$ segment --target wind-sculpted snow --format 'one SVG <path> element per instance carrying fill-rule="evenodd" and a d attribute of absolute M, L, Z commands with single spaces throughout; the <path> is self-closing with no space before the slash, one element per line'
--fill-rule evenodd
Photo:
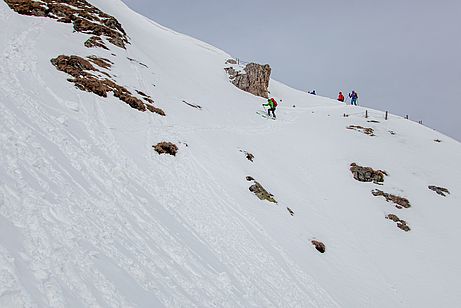
<path fill-rule="evenodd" d="M 22 17 L 0 1 L 0 30 L 0 307 L 435 307 L 456 307 L 461 306 L 459 250 L 461 171 L 458 167 L 461 144 L 421 125 L 391 114 L 386 121 L 382 112 L 370 110 L 366 119 L 362 107 L 343 106 L 333 100 L 311 96 L 271 80 L 269 93 L 282 102 L 277 109 L 277 120 L 266 119 L 257 114 L 266 100 L 234 88 L 223 68 L 229 55 L 213 47 L 160 26 L 130 11 L 121 1 L 92 0 L 91 4 L 117 19 L 130 36 L 131 45 L 109 51 L 102 48 L 89 49 L 81 44 L 88 36 L 82 33 L 69 33 L 68 26 L 45 18 Z M 150 107 L 149 99 L 168 111 L 168 117 L 136 111 L 107 91 L 107 97 L 79 90 L 65 78 L 75 79 L 86 73 L 111 80 Z M 403 196 L 412 202 L 409 208 L 397 209 L 384 199 L 369 193 L 374 187 L 392 196 Z M 268 195 L 274 194 L 277 204 L 258 199 L 249 189 L 248 174 L 262 184 Z M 74 66 L 58 71 L 49 61 L 59 55 L 76 55 Z M 166 141 L 174 145 L 175 155 L 159 155 L 152 146 Z M 374 138 L 345 129 L 351 125 L 373 128 Z M 427 187 L 450 189 L 443 197 Z M 389 175 L 374 174 L 380 167 Z M 373 168 L 356 165 L 351 174 L 350 162 Z"/>

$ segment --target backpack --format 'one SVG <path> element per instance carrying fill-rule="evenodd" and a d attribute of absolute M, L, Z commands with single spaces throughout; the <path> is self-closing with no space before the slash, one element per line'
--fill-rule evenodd
<path fill-rule="evenodd" d="M 275 99 L 273 98 L 272 98 L 269 100 L 273 103 L 273 107 L 277 107 L 278 104 L 277 103 Z"/>

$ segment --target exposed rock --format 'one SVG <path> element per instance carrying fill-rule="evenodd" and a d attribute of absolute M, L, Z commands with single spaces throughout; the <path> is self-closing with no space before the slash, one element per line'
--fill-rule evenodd
<path fill-rule="evenodd" d="M 184 100 L 182 102 L 191 107 L 201 110 L 202 108 L 200 105 L 192 104 Z"/>
<path fill-rule="evenodd" d="M 164 116 L 166 115 L 164 111 L 161 109 L 154 106 L 155 103 L 153 99 L 148 95 L 141 91 L 137 90 L 136 91 L 137 93 L 142 96 L 143 99 L 147 102 L 145 105 L 147 109 L 148 110 L 154 113 L 156 113 L 162 116 Z"/>
<path fill-rule="evenodd" d="M 355 130 L 363 133 L 370 136 L 375 136 L 374 134 L 374 130 L 371 128 L 364 127 L 356 125 L 351 125 L 346 128 L 348 129 Z"/>
<path fill-rule="evenodd" d="M 411 207 L 409 200 L 405 198 L 398 196 L 386 193 L 380 190 L 376 189 L 372 191 L 372 194 L 375 196 L 383 196 L 386 200 L 388 202 L 392 202 L 397 205 L 395 206 L 400 209 L 403 208 L 407 208 Z"/>
<path fill-rule="evenodd" d="M 233 65 L 237 64 L 237 61 L 233 59 L 229 59 L 224 63 L 227 64 L 233 64 Z"/>
<path fill-rule="evenodd" d="M 355 179 L 362 182 L 370 182 L 379 183 L 384 182 L 384 176 L 388 175 L 386 171 L 380 170 L 375 170 L 369 167 L 363 167 L 358 165 L 354 163 L 353 163 L 349 166 L 351 166 L 350 171 L 352 172 L 354 179 Z"/>
<path fill-rule="evenodd" d="M 253 154 L 247 152 L 246 154 L 246 158 L 250 161 L 253 162 L 254 156 Z"/>
<path fill-rule="evenodd" d="M 108 69 L 111 68 L 112 64 L 114 64 L 113 62 L 107 59 L 98 57 L 96 56 L 89 56 L 88 59 L 95 64 L 102 68 Z"/>
<path fill-rule="evenodd" d="M 443 142 L 439 139 L 435 139 L 434 142 L 440 143 Z"/>
<path fill-rule="evenodd" d="M 255 158 L 253 154 L 243 150 L 240 150 L 240 152 L 244 153 L 245 157 L 250 161 L 253 162 L 254 158 Z"/>
<path fill-rule="evenodd" d="M 294 211 L 288 207 L 287 208 L 287 209 L 291 216 L 294 216 Z"/>
<path fill-rule="evenodd" d="M 90 39 L 85 42 L 85 46 L 90 47 L 100 47 L 104 48 L 101 37 L 106 37 L 109 42 L 119 47 L 124 48 L 129 42 L 128 38 L 122 26 L 114 17 L 107 14 L 83 0 L 41 0 L 40 2 L 32 0 L 4 0 L 9 6 L 12 9 L 18 13 L 23 15 L 45 17 L 51 18 L 64 23 L 73 23 L 73 27 L 75 31 L 92 35 Z"/>
<path fill-rule="evenodd" d="M 387 219 L 391 220 L 397 223 L 397 227 L 406 232 L 410 231 L 411 229 L 407 224 L 407 222 L 403 220 L 400 219 L 397 215 L 393 214 L 390 214 L 386 216 L 386 220 Z"/>
<path fill-rule="evenodd" d="M 442 196 L 446 196 L 446 194 L 450 194 L 449 190 L 445 188 L 431 185 L 432 186 L 428 186 L 429 189 L 433 191 Z"/>
<path fill-rule="evenodd" d="M 396 133 L 394 131 L 390 130 L 388 131 L 391 135 L 395 135 Z"/>
<path fill-rule="evenodd" d="M 175 156 L 178 150 L 178 147 L 174 144 L 170 142 L 161 142 L 154 146 L 153 146 L 155 151 L 159 154 L 168 154 L 174 156 Z"/>
<path fill-rule="evenodd" d="M 320 253 L 325 253 L 326 249 L 326 248 L 325 244 L 321 242 L 316 240 L 312 240 L 311 242 Z"/>
<path fill-rule="evenodd" d="M 233 67 L 225 68 L 226 71 L 229 75 L 231 82 L 237 87 L 242 90 L 261 97 L 268 98 L 268 89 L 271 71 L 269 64 L 263 65 L 253 63 L 249 63 L 244 69 L 244 74 L 234 69 Z"/>
<path fill-rule="evenodd" d="M 139 62 L 139 61 L 129 57 L 126 58 L 131 62 L 137 63 L 138 64 L 146 68 L 147 68 L 149 67 L 145 64 L 141 62 Z"/>
<path fill-rule="evenodd" d="M 379 121 L 375 120 L 369 120 L 366 122 L 373 123 L 381 123 Z"/>
<path fill-rule="evenodd" d="M 90 48 L 95 48 L 97 47 L 109 50 L 102 40 L 99 36 L 92 36 L 84 43 L 85 47 Z"/>
<path fill-rule="evenodd" d="M 153 113 L 156 113 L 162 116 L 166 116 L 166 113 L 161 109 L 148 104 L 145 104 L 145 105 L 147 109 L 148 110 Z"/>
<path fill-rule="evenodd" d="M 266 191 L 260 183 L 259 183 L 251 177 L 249 176 L 246 177 L 247 181 L 252 181 L 255 183 L 249 187 L 249 190 L 255 194 L 260 200 L 266 200 L 273 203 L 277 203 L 277 202 L 273 197 L 273 195 Z"/>
<path fill-rule="evenodd" d="M 117 84 L 112 80 L 105 78 L 101 78 L 93 74 L 96 72 L 104 73 L 95 68 L 90 61 L 106 68 L 110 68 L 111 62 L 106 59 L 94 57 L 89 58 L 89 60 L 76 56 L 66 56 L 62 55 L 51 60 L 51 63 L 59 70 L 71 75 L 74 78 L 69 78 L 68 81 L 74 83 L 77 88 L 84 91 L 91 92 L 103 97 L 107 97 L 107 92 L 112 92 L 114 96 L 118 98 L 132 107 L 138 110 L 143 111 L 149 110 L 160 114 L 165 115 L 162 110 L 153 106 L 144 103 L 138 98 L 132 95 L 130 91 L 124 87 Z"/>

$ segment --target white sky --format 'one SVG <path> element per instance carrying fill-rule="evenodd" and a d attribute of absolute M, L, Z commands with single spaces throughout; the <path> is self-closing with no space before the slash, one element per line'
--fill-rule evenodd
<path fill-rule="evenodd" d="M 403 115 L 408 114 L 412 120 L 423 120 L 424 124 L 441 131 L 461 141 L 461 42 L 460 38 L 461 22 L 461 0 L 392 0 L 384 1 L 362 0 L 324 0 L 320 1 L 300 0 L 273 1 L 253 0 L 218 1 L 214 0 L 171 0 L 167 1 L 149 0 L 122 0 L 135 10 L 163 25 L 207 42 L 243 60 L 270 64 L 273 70 L 272 77 L 293 87 L 303 90 L 316 90 L 318 94 L 336 98 L 338 91 L 349 92 L 354 88 L 359 94 L 359 104 Z"/>

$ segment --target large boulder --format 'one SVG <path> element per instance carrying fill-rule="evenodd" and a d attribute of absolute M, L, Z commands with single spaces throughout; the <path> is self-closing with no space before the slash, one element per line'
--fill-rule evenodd
<path fill-rule="evenodd" d="M 228 74 L 231 81 L 235 86 L 242 90 L 250 93 L 257 96 L 268 98 L 269 93 L 268 90 L 271 71 L 271 67 L 267 64 L 263 65 L 254 63 L 248 63 L 242 71 L 238 71 L 233 67 L 229 67 L 225 69 Z"/>

